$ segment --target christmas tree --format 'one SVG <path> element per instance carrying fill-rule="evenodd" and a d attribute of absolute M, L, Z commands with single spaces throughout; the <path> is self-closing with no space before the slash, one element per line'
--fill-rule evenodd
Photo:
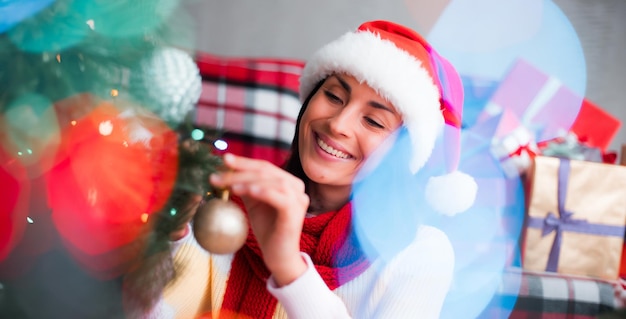
<path fill-rule="evenodd" d="M 187 223 L 199 201 L 213 193 L 207 177 L 221 164 L 211 144 L 219 132 L 191 125 L 193 109 L 200 95 L 201 79 L 193 57 L 193 31 L 181 0 L 8 0 L 0 5 L 0 137 L 0 183 L 4 194 L 0 202 L 0 281 L 29 289 L 24 279 L 37 271 L 42 259 L 53 251 L 62 250 L 81 270 L 99 281 L 114 280 L 125 274 L 131 278 L 129 288 L 137 290 L 139 306 L 148 306 L 154 295 L 175 276 L 175 266 L 171 265 L 168 242 L 169 234 Z"/>

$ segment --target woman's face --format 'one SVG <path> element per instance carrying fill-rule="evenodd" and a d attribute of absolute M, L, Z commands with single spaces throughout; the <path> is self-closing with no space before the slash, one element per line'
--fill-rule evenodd
<path fill-rule="evenodd" d="M 358 171 L 372 152 L 391 134 L 402 124 L 401 116 L 390 103 L 380 96 L 370 87 L 365 83 L 359 83 L 353 76 L 342 74 L 336 74 L 328 77 L 317 92 L 312 96 L 299 124 L 299 153 L 302 167 L 307 176 L 314 182 L 322 185 L 343 186 L 351 185 Z"/>

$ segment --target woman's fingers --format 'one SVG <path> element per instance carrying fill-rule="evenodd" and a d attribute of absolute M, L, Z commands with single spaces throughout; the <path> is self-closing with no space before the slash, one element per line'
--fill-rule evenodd
<path fill-rule="evenodd" d="M 210 177 L 211 184 L 220 188 L 228 188 L 238 195 L 252 191 L 257 193 L 262 188 L 261 183 L 273 187 L 280 189 L 282 188 L 299 193 L 303 193 L 305 189 L 303 182 L 299 179 L 280 168 L 266 161 L 246 158 L 237 156 L 227 153 L 224 157 L 225 164 L 230 170 L 219 173 L 213 174 Z"/>
<path fill-rule="evenodd" d="M 275 165 L 263 160 L 253 159 L 228 153 L 223 156 L 223 159 L 225 166 L 232 170 L 261 170 L 265 169 L 269 167 L 275 167 Z"/>
<path fill-rule="evenodd" d="M 277 209 L 286 208 L 295 204 L 300 206 L 302 202 L 302 196 L 306 196 L 304 193 L 304 185 L 299 179 L 288 176 L 277 176 L 265 173 L 263 177 L 256 172 L 230 172 L 223 175 L 212 177 L 211 181 L 216 186 L 224 188 L 229 188 L 232 193 L 245 199 L 247 197 L 263 202 Z"/>
<path fill-rule="evenodd" d="M 224 162 L 228 170 L 210 175 L 210 181 L 212 185 L 219 188 L 228 189 L 234 194 L 242 198 L 247 203 L 251 200 L 262 202 L 278 211 L 291 211 L 295 209 L 305 212 L 308 205 L 309 198 L 305 193 L 305 186 L 303 181 L 271 163 L 267 161 L 237 156 L 227 153 L 224 157 Z"/>
<path fill-rule="evenodd" d="M 297 187 L 283 181 L 267 180 L 259 180 L 249 184 L 237 184 L 233 186 L 232 191 L 239 196 L 246 196 L 252 199 L 263 202 L 279 210 L 292 211 L 295 209 L 305 212 L 308 205 L 309 197 L 302 191 L 296 191 Z"/>
<path fill-rule="evenodd" d="M 301 260 L 299 245 L 303 222 L 309 202 L 309 198 L 305 191 L 304 182 L 291 174 L 267 161 L 252 159 L 228 154 L 223 157 L 227 170 L 210 176 L 210 182 L 216 187 L 230 189 L 231 193 L 241 198 L 246 206 L 250 225 L 263 252 L 265 262 L 270 270 L 279 269 L 286 263 L 293 260 Z"/>

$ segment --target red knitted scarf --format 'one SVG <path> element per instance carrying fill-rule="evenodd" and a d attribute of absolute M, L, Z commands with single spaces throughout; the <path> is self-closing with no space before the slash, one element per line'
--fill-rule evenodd
<path fill-rule="evenodd" d="M 350 235 L 351 213 L 351 204 L 349 203 L 336 212 L 329 212 L 313 217 L 305 219 L 303 230 L 300 242 L 301 250 L 310 256 L 317 270 L 331 291 L 362 273 L 369 265 L 368 261 L 359 249 Z M 236 313 L 245 318 L 255 318 L 264 319 L 271 318 L 276 309 L 277 301 L 266 289 L 266 282 L 270 274 L 265 265 L 261 256 L 261 251 L 251 231 L 245 246 L 235 254 L 232 264 L 222 307 L 223 313 Z"/>

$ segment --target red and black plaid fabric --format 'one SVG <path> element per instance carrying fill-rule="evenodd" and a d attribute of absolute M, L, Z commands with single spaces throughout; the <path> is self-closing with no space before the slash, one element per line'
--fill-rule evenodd
<path fill-rule="evenodd" d="M 195 113 L 195 124 L 220 130 L 223 134 L 223 139 L 229 143 L 228 151 L 235 154 L 262 159 L 281 165 L 286 158 L 294 134 L 297 115 L 301 105 L 298 96 L 299 77 L 304 66 L 304 62 L 295 60 L 260 58 L 232 58 L 200 53 L 195 57 L 202 79 L 202 92 Z"/>
<path fill-rule="evenodd" d="M 502 283 L 496 295 L 490 305 L 480 317 L 485 318 L 538 319 L 587 319 L 596 318 L 602 314 L 614 311 L 616 307 L 615 290 L 613 283 L 607 281 L 584 277 L 570 276 L 554 273 L 539 273 L 523 271 L 519 269 L 513 268 L 504 273 Z"/>

